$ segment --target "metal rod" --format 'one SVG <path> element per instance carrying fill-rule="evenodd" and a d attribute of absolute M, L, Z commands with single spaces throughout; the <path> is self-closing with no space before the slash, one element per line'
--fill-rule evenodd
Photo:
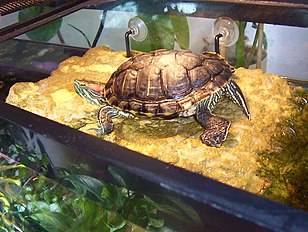
<path fill-rule="evenodd" d="M 115 0 L 90 0 L 86 1 L 82 0 L 75 1 L 70 1 L 56 8 L 46 12 L 40 14 L 27 20 L 20 22 L 14 24 L 1 29 L 0 32 L 0 42 L 2 42 L 32 30 L 48 23 L 59 18 L 61 18 L 71 13 L 96 3 L 107 3 L 117 1 Z"/>
<path fill-rule="evenodd" d="M 214 41 L 215 39 L 215 52 L 218 54 L 220 54 L 220 50 L 219 39 L 224 36 L 220 33 L 216 34 L 218 35 L 215 35 Z"/>
<path fill-rule="evenodd" d="M 130 57 L 132 56 L 131 52 L 130 43 L 130 35 L 134 34 L 134 31 L 132 29 L 128 29 L 125 34 L 125 41 L 126 53 L 126 57 Z"/>
<path fill-rule="evenodd" d="M 220 43 L 220 55 L 226 59 L 227 57 L 227 48 L 223 42 L 221 45 Z"/>
<path fill-rule="evenodd" d="M 257 69 L 261 69 L 262 65 L 262 53 L 263 37 L 263 33 L 264 25 L 263 23 L 259 23 L 258 26 L 259 31 L 258 35 L 258 39 L 257 56 L 256 67 Z"/>

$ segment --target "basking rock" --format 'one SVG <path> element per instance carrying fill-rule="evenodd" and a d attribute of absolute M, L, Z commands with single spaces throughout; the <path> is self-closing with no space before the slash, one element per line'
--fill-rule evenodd
<path fill-rule="evenodd" d="M 245 97 L 251 114 L 251 120 L 247 120 L 240 108 L 228 99 L 222 99 L 214 113 L 233 122 L 227 139 L 219 149 L 206 146 L 198 139 L 203 130 L 194 117 L 165 120 L 151 119 L 143 117 L 131 119 L 115 119 L 115 128 L 112 133 L 101 138 L 158 159 L 212 178 L 235 187 L 255 193 L 261 193 L 269 183 L 269 179 L 260 177 L 256 175 L 260 166 L 258 162 L 261 153 L 275 151 L 279 148 L 273 144 L 271 139 L 278 129 L 278 123 L 287 119 L 292 114 L 293 104 L 290 100 L 294 90 L 285 80 L 276 75 L 264 73 L 260 70 L 249 70 L 241 68 L 235 71 L 235 78 Z M 96 136 L 96 132 L 89 129 L 97 127 L 97 113 L 99 106 L 89 104 L 74 92 L 73 81 L 77 79 L 81 79 L 106 83 L 113 72 L 127 59 L 124 52 L 116 52 L 104 47 L 98 47 L 89 50 L 83 57 L 72 57 L 62 62 L 57 70 L 53 71 L 51 76 L 36 83 L 18 83 L 13 86 L 7 99 L 8 103 Z"/>

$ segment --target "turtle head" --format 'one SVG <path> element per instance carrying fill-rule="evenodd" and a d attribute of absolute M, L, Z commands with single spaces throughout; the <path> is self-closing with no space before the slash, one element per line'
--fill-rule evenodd
<path fill-rule="evenodd" d="M 102 84 L 97 82 L 91 81 L 79 80 L 75 80 L 74 83 L 74 87 L 77 94 L 78 94 L 88 102 L 92 104 L 99 105 L 101 105 L 105 103 L 104 94 L 103 96 L 104 86 L 106 86 Z"/>

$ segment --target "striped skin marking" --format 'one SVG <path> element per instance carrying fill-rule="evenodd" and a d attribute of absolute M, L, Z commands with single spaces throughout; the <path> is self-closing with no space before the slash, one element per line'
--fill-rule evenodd
<path fill-rule="evenodd" d="M 107 109 L 111 106 L 105 106 L 101 108 L 100 109 L 98 113 L 98 128 L 94 128 L 99 135 L 104 135 L 109 133 L 113 131 L 114 126 L 111 118 L 113 114 L 117 114 L 116 113 L 112 111 L 114 110 L 110 111 Z"/>
<path fill-rule="evenodd" d="M 113 131 L 113 125 L 112 118 L 121 117 L 127 118 L 131 118 L 135 117 L 130 113 L 129 112 L 125 112 L 114 107 L 109 105 L 106 105 L 101 108 L 100 109 L 98 113 L 98 127 L 99 128 L 95 129 L 99 135 L 104 135 L 109 133 Z"/>
<path fill-rule="evenodd" d="M 131 113 L 125 112 L 116 108 L 112 106 L 106 105 L 107 106 L 103 106 L 100 110 L 101 111 L 105 111 L 107 115 L 111 118 L 122 117 L 126 118 L 130 118 L 134 117 L 130 114 Z"/>
<path fill-rule="evenodd" d="M 220 100 L 222 96 L 227 96 L 231 101 L 239 106 L 247 117 L 249 120 L 250 118 L 250 114 L 244 97 L 238 85 L 232 80 L 227 84 L 227 85 L 217 92 L 213 94 L 203 101 L 199 103 L 203 107 L 207 108 L 207 110 L 211 113 Z"/>
<path fill-rule="evenodd" d="M 109 105 L 103 97 L 101 92 L 93 89 L 89 86 L 94 85 L 94 83 L 87 82 L 75 80 L 74 83 L 74 87 L 77 94 L 78 94 L 88 102 L 91 104 L 100 105 L 100 106 Z"/>
<path fill-rule="evenodd" d="M 209 97 L 206 99 L 202 101 L 197 104 L 197 108 L 196 111 L 199 112 L 201 110 L 207 112 L 208 114 L 212 114 L 211 113 L 216 106 L 219 102 L 222 96 L 222 91 L 220 91 L 213 94 Z"/>
<path fill-rule="evenodd" d="M 213 110 L 220 100 L 222 96 L 222 91 L 219 91 L 213 94 L 207 99 L 200 104 L 204 103 L 206 108 L 207 108 L 209 112 L 212 112 Z"/>
<path fill-rule="evenodd" d="M 202 126 L 205 129 L 203 133 L 200 137 L 201 141 L 206 145 L 219 148 L 221 146 L 222 142 L 226 140 L 230 126 L 231 126 L 231 122 L 225 119 L 216 116 L 211 113 L 214 108 L 217 104 L 223 95 L 227 96 L 229 98 L 242 109 L 246 116 L 250 119 L 250 114 L 246 103 L 243 95 L 239 87 L 232 79 L 229 83 L 220 90 L 198 104 L 196 110 L 196 117 L 198 121 Z"/>
<path fill-rule="evenodd" d="M 231 126 L 231 122 L 223 118 L 215 116 L 211 112 L 219 101 L 220 100 L 222 91 L 218 91 L 220 92 L 215 93 L 205 100 L 199 103 L 196 108 L 196 116 L 197 120 L 200 124 L 205 129 L 203 133 L 200 137 L 201 141 L 206 145 L 219 148 L 224 141 L 226 140 L 230 126 Z"/>

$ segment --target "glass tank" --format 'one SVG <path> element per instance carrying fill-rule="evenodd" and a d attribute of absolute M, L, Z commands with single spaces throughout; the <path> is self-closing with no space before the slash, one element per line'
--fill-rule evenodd
<path fill-rule="evenodd" d="M 70 206 L 74 212 L 69 217 L 81 217 L 90 222 L 84 226 L 92 226 L 90 218 L 95 212 L 102 212 L 93 230 L 109 228 L 114 231 L 206 231 L 228 231 L 239 228 L 272 231 L 307 229 L 307 201 L 308 85 L 307 47 L 308 29 L 308 5 L 303 1 L 220 1 L 216 0 L 182 1 L 118 1 L 114 0 L 68 1 L 5 1 L 0 4 L 0 150 L 4 169 L 0 170 L 5 180 L 20 196 L 7 196 L 7 187 L 0 188 L 4 203 L 18 199 L 19 208 L 5 207 L 12 213 L 20 212 L 20 217 L 6 217 L 9 222 L 24 222 L 24 211 L 30 214 L 30 223 L 36 224 L 40 229 L 50 231 L 47 216 L 61 217 Z M 28 188 L 34 191 L 34 195 L 55 193 L 56 200 L 36 198 L 32 201 L 24 197 Z M 70 195 L 79 202 L 61 205 L 57 198 Z M 31 182 L 39 176 L 43 177 L 41 190 Z M 38 203 L 50 209 L 45 218 L 40 210 Z M 87 211 L 85 207 L 94 202 L 97 211 Z M 52 192 L 51 183 L 61 186 L 61 191 Z M 64 221 L 58 220 L 53 224 L 66 229 Z"/>

